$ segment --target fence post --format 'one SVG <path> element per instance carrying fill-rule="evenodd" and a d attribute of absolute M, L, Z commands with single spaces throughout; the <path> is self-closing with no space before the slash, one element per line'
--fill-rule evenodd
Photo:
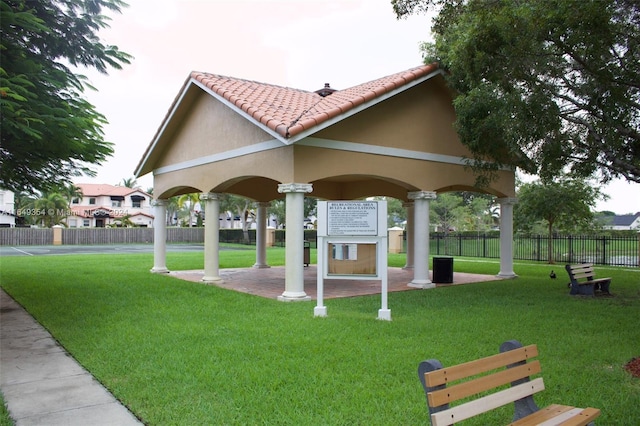
<path fill-rule="evenodd" d="M 485 233 L 483 233 L 483 257 L 487 258 L 487 234 Z"/>
<path fill-rule="evenodd" d="M 639 266 L 640 268 L 640 230 L 637 235 L 638 237 L 638 247 L 637 266 Z"/>
<path fill-rule="evenodd" d="M 62 231 L 63 227 L 59 225 L 55 225 L 52 227 L 53 231 L 53 245 L 62 245 Z"/>

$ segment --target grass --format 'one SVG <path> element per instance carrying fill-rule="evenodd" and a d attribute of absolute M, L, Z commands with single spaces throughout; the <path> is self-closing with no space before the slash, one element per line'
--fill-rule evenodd
<path fill-rule="evenodd" d="M 569 296 L 564 271 L 556 266 L 559 280 L 549 280 L 550 265 L 527 263 L 514 265 L 519 279 L 439 288 L 435 290 L 389 293 L 393 322 L 375 320 L 380 296 L 327 300 L 328 318 L 313 318 L 314 303 L 285 303 L 150 273 L 152 254 L 132 255 L 88 255 L 49 257 L 14 257 L 1 259 L 1 286 L 42 323 L 69 352 L 148 425 L 208 424 L 351 425 L 428 424 L 424 395 L 416 373 L 418 362 L 431 357 L 449 365 L 496 353 L 503 340 L 518 339 L 524 344 L 538 343 L 547 390 L 535 397 L 539 405 L 558 403 L 602 408 L 599 424 L 628 425 L 640 418 L 640 380 L 623 371 L 624 364 L 640 354 L 640 269 L 596 268 L 599 276 L 612 276 L 614 297 L 581 298 Z M 256 259 L 253 250 L 220 252 L 220 268 L 250 267 Z M 202 253 L 167 253 L 167 267 L 174 269 L 202 269 Z M 455 258 L 455 271 L 495 274 L 499 268 L 498 262 Z M 511 406 L 470 424 L 506 423 L 511 417 Z M 269 265 L 284 264 L 284 249 L 268 249 Z M 389 255 L 390 266 L 404 266 L 404 255 Z"/>
<path fill-rule="evenodd" d="M 0 426 L 13 426 L 14 424 L 13 420 L 12 419 L 9 415 L 6 405 L 1 393 L 0 394 Z"/>

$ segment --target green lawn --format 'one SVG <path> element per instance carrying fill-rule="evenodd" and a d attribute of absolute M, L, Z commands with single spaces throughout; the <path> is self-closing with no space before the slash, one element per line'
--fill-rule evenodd
<path fill-rule="evenodd" d="M 546 388 L 536 399 L 540 406 L 552 403 L 599 407 L 603 412 L 598 424 L 629 425 L 640 419 L 640 380 L 624 372 L 623 365 L 640 353 L 640 269 L 596 268 L 598 276 L 612 276 L 613 297 L 584 298 L 568 296 L 566 273 L 559 264 L 554 266 L 559 279 L 549 280 L 550 265 L 516 263 L 518 279 L 388 294 L 393 322 L 375 320 L 380 301 L 379 295 L 326 301 L 329 317 L 313 318 L 314 303 L 285 303 L 150 273 L 152 254 L 135 255 L 89 255 L 46 257 L 7 257 L 0 259 L 1 285 L 58 339 L 63 346 L 148 425 L 242 424 L 315 425 L 391 425 L 428 424 L 423 392 L 416 371 L 420 360 L 437 357 L 445 366 L 496 353 L 503 340 L 518 339 L 524 344 L 538 343 Z M 167 253 L 167 266 L 173 270 L 202 268 L 202 253 Z M 495 274 L 499 268 L 496 261 L 455 258 L 455 271 Z M 220 268 L 250 266 L 256 261 L 253 250 L 220 252 Z M 511 417 L 510 407 L 470 424 L 506 423 Z M 272 266 L 284 263 L 284 249 L 268 249 L 268 261 Z M 402 267 L 404 255 L 392 255 L 389 264 Z"/>

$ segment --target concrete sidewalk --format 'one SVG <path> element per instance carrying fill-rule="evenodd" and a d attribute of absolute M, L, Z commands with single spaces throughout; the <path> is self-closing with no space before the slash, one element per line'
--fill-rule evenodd
<path fill-rule="evenodd" d="M 17 426 L 30 425 L 62 425 L 66 426 L 109 425 L 125 426 L 142 424 L 122 405 L 90 374 L 67 353 L 40 324 L 35 321 L 24 309 L 0 288 L 0 387 L 10 414 Z"/>

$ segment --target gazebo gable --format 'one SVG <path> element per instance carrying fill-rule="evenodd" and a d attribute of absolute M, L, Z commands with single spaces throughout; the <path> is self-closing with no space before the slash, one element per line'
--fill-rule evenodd
<path fill-rule="evenodd" d="M 348 89 L 333 91 L 330 96 L 321 96 L 322 91 L 312 92 L 204 73 L 193 72 L 174 101 L 152 141 L 145 152 L 135 172 L 136 176 L 144 175 L 160 167 L 170 167 L 176 163 L 183 163 L 206 151 L 193 146 L 193 137 L 186 147 L 174 139 L 176 135 L 189 134 L 189 125 L 184 121 L 196 123 L 198 127 L 216 128 L 214 124 L 202 124 L 209 120 L 216 121 L 216 114 L 205 114 L 202 120 L 192 118 L 203 105 L 215 105 L 228 107 L 217 109 L 225 116 L 230 112 L 235 113 L 236 117 L 222 121 L 238 123 L 242 121 L 236 118 L 241 117 L 261 131 L 259 137 L 244 139 L 246 145 L 256 145 L 267 142 L 271 144 L 267 149 L 276 148 L 278 141 L 285 145 L 289 145 L 375 105 L 422 82 L 442 73 L 435 64 L 418 67 L 365 83 Z M 219 103 L 202 101 L 202 92 L 206 93 Z M 226 148 L 223 142 L 219 149 Z M 215 131 L 210 135 L 218 136 Z"/>

